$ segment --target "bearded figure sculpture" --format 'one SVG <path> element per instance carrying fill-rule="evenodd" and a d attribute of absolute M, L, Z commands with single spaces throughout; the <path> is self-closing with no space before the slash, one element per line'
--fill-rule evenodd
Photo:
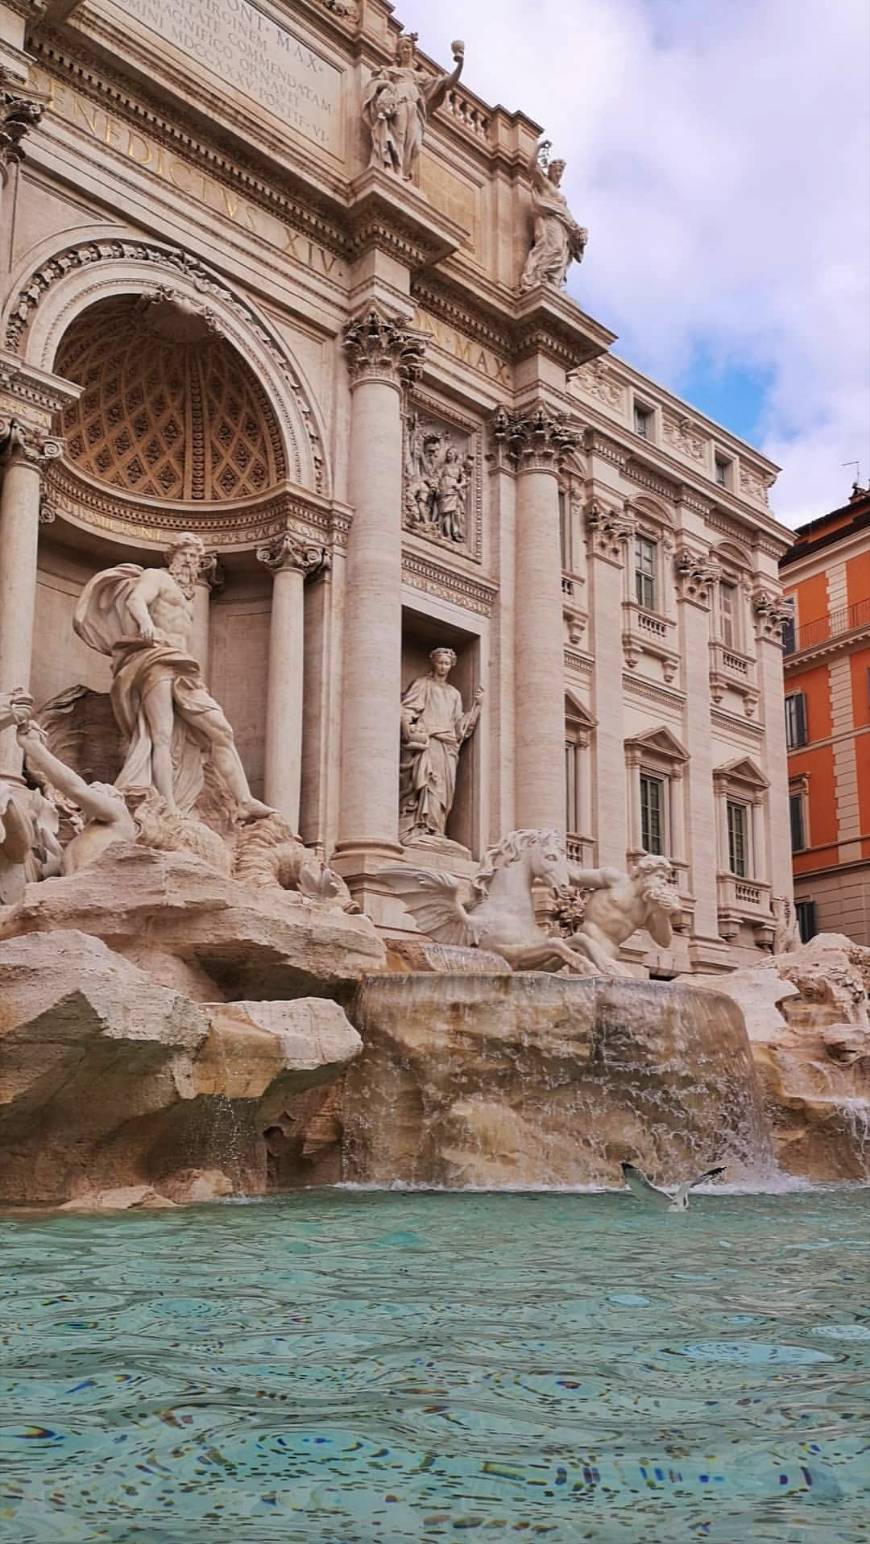
<path fill-rule="evenodd" d="M 111 698 L 115 718 L 128 743 L 127 757 L 115 785 L 123 791 L 156 789 L 170 812 L 191 810 L 202 788 L 207 756 L 242 819 L 255 819 L 272 812 L 252 796 L 228 720 L 205 686 L 199 664 L 189 652 L 195 586 L 205 555 L 202 541 L 190 532 L 178 535 L 167 549 L 165 569 L 126 564 L 96 574 L 84 588 L 74 615 L 74 629 L 87 645 L 111 658 L 113 678 Z"/>
<path fill-rule="evenodd" d="M 634 864 L 631 874 L 614 869 L 583 870 L 573 865 L 571 879 L 573 890 L 589 892 L 585 902 L 583 919 L 578 928 L 567 940 L 572 950 L 588 959 L 597 970 L 607 975 L 630 975 L 628 967 L 619 961 L 619 949 L 637 929 L 645 929 L 660 948 L 669 948 L 672 942 L 672 928 L 681 916 L 682 905 L 678 890 L 673 882 L 670 862 L 664 857 L 645 855 Z"/>

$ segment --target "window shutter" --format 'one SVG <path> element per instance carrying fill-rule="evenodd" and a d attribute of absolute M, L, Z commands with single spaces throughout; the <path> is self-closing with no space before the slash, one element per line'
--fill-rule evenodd
<path fill-rule="evenodd" d="M 805 849 L 804 815 L 802 794 L 794 792 L 789 798 L 791 837 L 792 852 L 799 852 Z"/>
<path fill-rule="evenodd" d="M 801 746 L 806 745 L 808 736 L 807 729 L 806 697 L 803 692 L 798 692 L 795 699 L 796 723 L 796 745 Z"/>

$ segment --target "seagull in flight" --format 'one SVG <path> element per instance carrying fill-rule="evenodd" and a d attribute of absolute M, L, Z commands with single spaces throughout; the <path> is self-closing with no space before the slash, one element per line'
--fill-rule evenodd
<path fill-rule="evenodd" d="M 679 1212 L 687 1210 L 689 1203 L 689 1192 L 704 1181 L 714 1179 L 725 1172 L 724 1167 L 715 1167 L 680 1185 L 673 1193 L 657 1188 L 632 1164 L 623 1161 L 621 1168 L 626 1185 L 633 1195 L 648 1206 L 672 1212 Z"/>

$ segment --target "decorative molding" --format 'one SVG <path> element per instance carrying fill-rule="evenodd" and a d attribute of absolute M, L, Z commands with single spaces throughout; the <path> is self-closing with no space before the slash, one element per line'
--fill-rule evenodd
<path fill-rule="evenodd" d="M 711 721 L 722 730 L 755 745 L 765 737 L 765 730 L 763 725 L 742 719 L 722 708 L 714 707 L 711 710 Z"/>
<path fill-rule="evenodd" d="M 626 500 L 621 510 L 606 506 L 593 498 L 586 508 L 585 517 L 587 544 L 590 556 L 601 558 L 620 567 L 625 559 L 626 544 L 635 535 L 637 518 Z"/>
<path fill-rule="evenodd" d="M 720 564 L 708 553 L 702 553 L 684 546 L 678 549 L 675 555 L 674 564 L 679 600 L 689 602 L 705 610 L 710 609 L 712 588 L 720 576 Z"/>
<path fill-rule="evenodd" d="M 18 465 L 28 465 L 38 469 L 48 462 L 61 456 L 64 448 L 62 440 L 22 422 L 14 417 L 0 418 L 0 465 L 5 469 Z"/>
<path fill-rule="evenodd" d="M 573 378 L 581 390 L 596 399 L 609 409 L 619 411 L 624 410 L 626 399 L 626 387 L 612 371 L 608 370 L 601 359 L 596 359 L 573 372 Z"/>
<path fill-rule="evenodd" d="M 739 474 L 739 485 L 740 493 L 749 500 L 758 502 L 766 508 L 769 502 L 769 491 L 773 483 L 772 479 L 763 477 L 741 462 Z"/>
<path fill-rule="evenodd" d="M 622 681 L 623 687 L 630 695 L 656 704 L 661 707 L 670 708 L 678 714 L 682 714 L 686 700 L 685 692 L 677 689 L 661 686 L 648 680 L 643 680 L 623 672 Z"/>
<path fill-rule="evenodd" d="M 325 453 L 309 402 L 287 354 L 261 324 L 250 306 L 218 280 L 206 266 L 181 248 L 164 248 L 151 243 L 117 239 L 82 242 L 70 247 L 43 263 L 17 295 L 8 319 L 5 342 L 12 354 L 20 353 L 36 311 L 51 289 L 74 271 L 105 263 L 109 265 L 125 261 L 147 264 L 157 270 L 181 276 L 191 284 L 198 295 L 214 297 L 229 309 L 256 341 L 268 354 L 290 390 L 308 437 L 317 492 L 322 492 L 326 481 Z"/>
<path fill-rule="evenodd" d="M 371 306 L 345 325 L 343 342 L 352 384 L 374 380 L 398 385 L 411 385 L 422 376 L 426 345 L 425 335 L 410 326 L 404 317 Z"/>
<path fill-rule="evenodd" d="M 662 415 L 662 438 L 676 453 L 700 464 L 704 463 L 709 440 L 701 434 L 697 425 L 687 416 L 678 416 L 663 410 Z"/>
<path fill-rule="evenodd" d="M 592 676 L 594 667 L 594 661 L 592 656 L 571 648 L 564 648 L 564 660 L 565 668 L 584 675 Z"/>
<path fill-rule="evenodd" d="M 579 441 L 578 426 L 564 415 L 555 411 L 543 402 L 536 402 L 510 411 L 501 405 L 492 416 L 491 431 L 497 458 L 516 472 L 535 471 L 559 471 L 566 457 L 577 448 Z"/>
<path fill-rule="evenodd" d="M 452 570 L 418 554 L 405 550 L 402 560 L 402 580 L 413 588 L 436 596 L 464 609 L 486 617 L 492 614 L 498 591 L 496 586 Z"/>
<path fill-rule="evenodd" d="M 479 423 L 459 413 L 453 406 L 414 389 L 408 401 L 403 420 L 404 439 L 403 522 L 408 534 L 479 562 L 482 557 L 483 518 L 483 437 Z M 446 452 L 453 449 L 459 458 L 459 474 L 457 480 L 458 523 L 441 514 L 440 505 L 446 491 L 449 503 L 450 487 L 442 488 Z M 425 419 L 419 416 L 418 409 L 425 413 Z"/>
<path fill-rule="evenodd" d="M 28 133 L 39 125 L 44 112 L 43 104 L 7 88 L 0 71 L 0 169 L 5 177 L 4 169 L 19 165 L 25 158 L 24 139 Z"/>
<path fill-rule="evenodd" d="M 412 297 L 419 308 L 435 317 L 466 337 L 487 347 L 502 357 L 506 364 L 513 352 L 513 339 L 507 326 L 501 327 L 470 307 L 442 283 L 436 283 L 431 274 L 425 276 L 412 278 L 411 291 Z"/>
<path fill-rule="evenodd" d="M 778 644 L 782 644 L 782 634 L 785 623 L 793 618 L 793 610 L 784 599 L 780 591 L 758 585 L 752 592 L 752 606 L 756 621 L 756 637 L 760 640 L 768 640 Z"/>
<path fill-rule="evenodd" d="M 630 452 L 616 441 L 597 430 L 589 428 L 585 430 L 583 438 L 584 448 L 589 454 L 593 454 L 609 462 L 626 475 L 630 458 Z"/>
<path fill-rule="evenodd" d="M 321 571 L 329 564 L 328 554 L 325 549 L 302 540 L 292 531 L 286 530 L 265 545 L 258 547 L 256 554 L 257 560 L 265 565 L 273 575 L 288 570 L 297 571 L 304 579 Z"/>
<path fill-rule="evenodd" d="M 291 524 L 305 539 L 335 549 L 346 548 L 351 515 L 296 488 L 273 489 L 262 498 L 211 504 L 191 502 L 170 504 L 124 496 L 117 490 L 102 487 L 82 478 L 64 460 L 53 461 L 45 489 L 57 514 L 72 524 L 116 540 L 164 545 L 169 533 L 194 529 L 208 548 L 248 550 L 280 534 Z"/>

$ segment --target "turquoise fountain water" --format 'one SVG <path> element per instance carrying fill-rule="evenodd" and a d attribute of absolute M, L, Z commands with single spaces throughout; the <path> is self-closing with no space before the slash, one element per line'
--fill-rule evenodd
<path fill-rule="evenodd" d="M 0 1349 L 0 1539 L 20 1544 L 96 1540 L 124 1544 L 269 1544 L 273 1541 L 402 1541 L 531 1537 L 639 1544 L 701 1539 L 726 1544 L 855 1544 L 865 1539 L 869 1481 L 870 1320 L 867 1313 L 867 1192 L 844 1190 L 772 1196 L 699 1196 L 685 1216 L 647 1215 L 628 1195 L 314 1192 L 257 1204 L 112 1218 L 40 1217 L 0 1219 L 6 1293 Z"/>

